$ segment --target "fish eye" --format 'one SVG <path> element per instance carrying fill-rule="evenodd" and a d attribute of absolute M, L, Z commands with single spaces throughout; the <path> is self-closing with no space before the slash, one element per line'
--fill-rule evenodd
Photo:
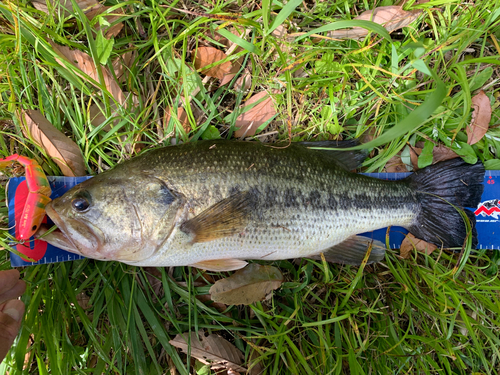
<path fill-rule="evenodd" d="M 85 192 L 80 192 L 71 202 L 72 207 L 75 211 L 80 212 L 84 212 L 89 209 L 91 202 L 90 195 L 89 193 L 84 191 Z"/>

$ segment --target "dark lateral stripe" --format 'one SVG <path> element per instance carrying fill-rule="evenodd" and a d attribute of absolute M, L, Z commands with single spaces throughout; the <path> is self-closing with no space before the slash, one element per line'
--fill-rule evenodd
<path fill-rule="evenodd" d="M 287 208 L 322 210 L 382 209 L 407 209 L 411 210 L 416 203 L 411 195 L 405 195 L 398 191 L 388 191 L 386 195 L 382 195 L 361 193 L 355 194 L 352 198 L 345 192 L 338 194 L 321 192 L 317 190 L 313 190 L 306 195 L 294 188 L 288 188 L 282 191 L 269 185 L 262 189 L 262 193 L 257 189 L 252 189 L 257 196 L 260 204 L 265 208 L 270 208 L 280 206 Z"/>

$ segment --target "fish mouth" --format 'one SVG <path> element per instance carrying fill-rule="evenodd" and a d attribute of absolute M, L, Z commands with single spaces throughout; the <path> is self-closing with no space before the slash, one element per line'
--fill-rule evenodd
<path fill-rule="evenodd" d="M 41 227 L 36 236 L 54 246 L 66 251 L 79 255 L 86 256 L 90 256 L 94 259 L 100 259 L 101 257 L 98 250 L 101 248 L 101 244 L 92 227 L 87 223 L 69 218 L 62 218 L 50 202 L 46 207 L 47 214 L 58 228 L 48 233 L 46 229 Z"/>

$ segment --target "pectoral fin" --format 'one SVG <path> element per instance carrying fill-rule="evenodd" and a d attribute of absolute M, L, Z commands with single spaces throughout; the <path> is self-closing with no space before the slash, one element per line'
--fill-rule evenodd
<path fill-rule="evenodd" d="M 246 261 L 235 259 L 222 259 L 218 260 L 210 260 L 198 262 L 189 266 L 191 266 L 203 269 L 210 271 L 218 272 L 231 271 L 240 269 L 244 267 L 248 264 Z"/>
<path fill-rule="evenodd" d="M 205 242 L 230 236 L 240 232 L 246 227 L 250 213 L 254 204 L 251 194 L 248 192 L 239 192 L 225 199 L 210 207 L 195 217 L 181 225 L 180 229 L 184 232 L 193 236 L 192 243 Z"/>
<path fill-rule="evenodd" d="M 334 246 L 323 251 L 324 257 L 328 262 L 355 265 L 361 265 L 368 249 L 371 245 L 371 251 L 368 263 L 378 262 L 384 259 L 386 246 L 380 241 L 371 239 L 371 238 L 360 236 L 353 236 Z M 321 254 L 316 254 L 308 258 L 319 260 L 321 259 Z"/>

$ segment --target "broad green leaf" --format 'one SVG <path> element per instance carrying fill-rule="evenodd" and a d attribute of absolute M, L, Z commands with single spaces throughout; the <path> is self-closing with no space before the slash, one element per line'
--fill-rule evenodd
<path fill-rule="evenodd" d="M 423 149 L 422 152 L 418 158 L 418 168 L 422 169 L 423 168 L 432 164 L 433 158 L 433 153 L 434 143 L 430 142 L 431 141 L 426 141 Z"/>
<path fill-rule="evenodd" d="M 212 140 L 219 139 L 221 138 L 219 130 L 214 126 L 212 125 L 210 125 L 204 132 L 201 136 L 202 139 L 207 140 Z"/>
<path fill-rule="evenodd" d="M 493 160 L 488 160 L 484 162 L 484 165 L 485 169 L 490 170 L 500 170 L 500 160 L 498 159 L 491 159 Z"/>
<path fill-rule="evenodd" d="M 96 44 L 99 62 L 104 66 L 107 62 L 113 49 L 114 42 L 114 38 L 107 39 L 103 34 L 101 29 L 97 34 L 96 40 Z"/>
<path fill-rule="evenodd" d="M 493 73 L 493 69 L 492 67 L 488 67 L 482 71 L 478 74 L 474 76 L 470 82 L 469 87 L 469 88 L 471 92 L 480 88 L 490 79 Z"/>

